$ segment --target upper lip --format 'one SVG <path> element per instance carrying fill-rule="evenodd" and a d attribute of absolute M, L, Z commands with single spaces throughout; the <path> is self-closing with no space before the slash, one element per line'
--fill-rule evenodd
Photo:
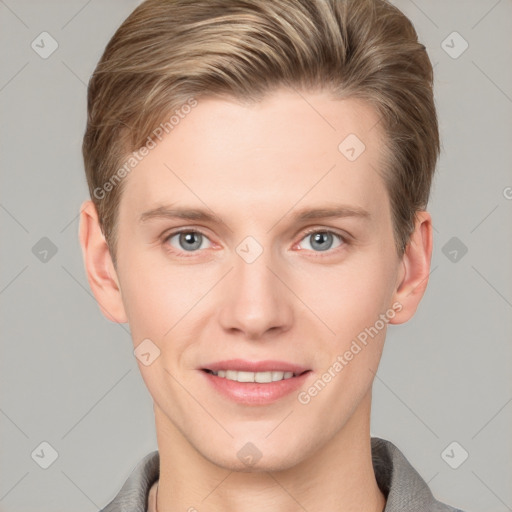
<path fill-rule="evenodd" d="M 233 359 L 229 360 L 219 361 L 207 364 L 200 369 L 206 370 L 210 370 L 217 372 L 220 370 L 228 370 L 254 372 L 279 371 L 290 372 L 297 374 L 303 373 L 309 369 L 303 366 L 296 364 L 283 361 L 273 360 L 251 361 L 240 359 Z"/>

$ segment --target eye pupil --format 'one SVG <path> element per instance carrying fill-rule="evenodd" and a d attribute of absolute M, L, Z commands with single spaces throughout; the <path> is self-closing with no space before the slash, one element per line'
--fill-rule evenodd
<path fill-rule="evenodd" d="M 323 232 L 318 232 L 313 235 L 313 240 L 312 247 L 316 248 L 315 247 L 315 244 L 321 244 L 316 246 L 317 249 L 321 251 L 328 250 L 332 244 L 332 237 L 333 238 L 331 233 Z M 331 242 L 331 243 L 325 243 L 326 239 Z"/>
<path fill-rule="evenodd" d="M 188 251 L 198 249 L 201 245 L 201 238 L 200 240 L 201 235 L 200 233 L 190 232 L 180 233 L 180 244 L 184 249 Z M 194 238 L 198 238 L 199 240 L 194 241 Z M 182 245 L 182 242 L 186 242 L 186 243 Z"/>

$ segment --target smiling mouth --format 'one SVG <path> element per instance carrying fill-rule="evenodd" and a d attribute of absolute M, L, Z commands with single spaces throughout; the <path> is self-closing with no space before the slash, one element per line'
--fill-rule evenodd
<path fill-rule="evenodd" d="M 274 371 L 252 372 L 248 371 L 222 370 L 215 371 L 208 369 L 203 369 L 203 371 L 218 377 L 242 383 L 268 383 L 291 379 L 300 376 L 312 370 L 309 370 L 299 373 L 279 371 Z"/>

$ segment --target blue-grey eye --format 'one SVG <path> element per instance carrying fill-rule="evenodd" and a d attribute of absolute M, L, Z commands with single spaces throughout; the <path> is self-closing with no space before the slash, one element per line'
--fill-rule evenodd
<path fill-rule="evenodd" d="M 307 235 L 303 240 L 311 239 L 310 248 L 315 251 L 325 251 L 331 249 L 335 238 L 342 240 L 341 236 L 337 234 L 330 231 L 316 231 Z M 307 246 L 306 249 L 310 249 Z"/>
<path fill-rule="evenodd" d="M 167 239 L 172 247 L 179 250 L 183 250 L 188 252 L 192 252 L 202 248 L 204 242 L 208 240 L 203 234 L 195 231 L 182 231 L 169 236 Z M 178 247 L 175 246 L 171 241 L 177 237 L 178 243 Z"/>

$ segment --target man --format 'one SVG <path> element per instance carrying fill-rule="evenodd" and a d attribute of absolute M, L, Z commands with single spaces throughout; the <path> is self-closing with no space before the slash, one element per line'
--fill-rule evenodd
<path fill-rule="evenodd" d="M 139 368 L 153 399 L 158 449 L 142 461 L 104 512 L 125 511 L 348 511 L 455 511 L 435 500 L 426 483 L 391 442 L 370 437 L 371 388 L 383 349 L 387 325 L 404 323 L 413 316 L 427 286 L 432 249 L 432 223 L 426 208 L 439 149 L 438 125 L 433 100 L 431 63 L 409 20 L 388 2 L 374 0 L 146 0 L 126 19 L 108 44 L 88 87 L 88 122 L 83 149 L 91 200 L 82 205 L 80 236 L 89 283 L 103 313 L 114 322 L 129 322 Z"/>

